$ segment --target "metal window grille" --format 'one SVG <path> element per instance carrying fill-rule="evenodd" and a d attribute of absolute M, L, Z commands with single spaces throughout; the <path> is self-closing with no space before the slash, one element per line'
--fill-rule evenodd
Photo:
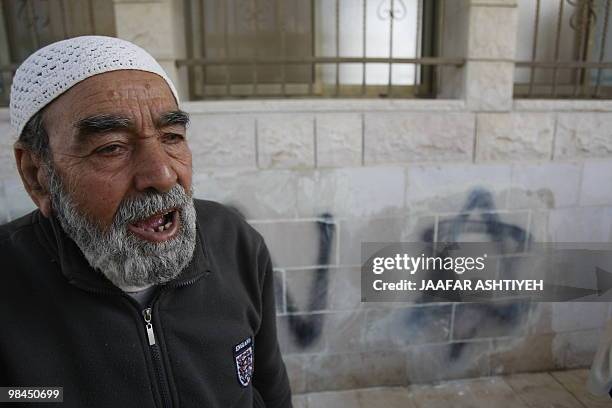
<path fill-rule="evenodd" d="M 177 61 L 178 67 L 187 67 L 190 100 L 202 99 L 264 97 L 428 97 L 434 96 L 438 73 L 435 68 L 442 65 L 462 66 L 463 58 L 438 58 L 444 1 L 428 0 L 184 0 L 186 28 L 187 58 Z M 413 33 L 409 39 L 406 33 Z"/>
<path fill-rule="evenodd" d="M 67 38 L 88 34 L 115 35 L 113 2 L 106 0 L 0 0 L 0 105 L 8 105 L 9 99 L 10 84 L 15 71 L 22 61 L 35 50 L 47 44 Z"/>
<path fill-rule="evenodd" d="M 610 0 L 520 0 L 519 5 L 519 23 L 522 28 L 519 32 L 515 78 L 514 96 L 520 98 L 612 98 L 612 51 L 609 38 L 612 35 L 609 28 Z"/>

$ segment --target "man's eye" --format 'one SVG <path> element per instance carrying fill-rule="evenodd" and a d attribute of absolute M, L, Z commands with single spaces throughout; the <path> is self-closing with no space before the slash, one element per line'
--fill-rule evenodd
<path fill-rule="evenodd" d="M 111 144 L 113 145 L 108 145 L 100 148 L 96 150 L 96 153 L 106 155 L 112 155 L 120 153 L 123 149 L 123 146 L 118 144 Z"/>
<path fill-rule="evenodd" d="M 172 144 L 173 143 L 177 143 L 182 141 L 185 139 L 183 135 L 174 133 L 165 133 L 163 137 L 164 142 Z"/>

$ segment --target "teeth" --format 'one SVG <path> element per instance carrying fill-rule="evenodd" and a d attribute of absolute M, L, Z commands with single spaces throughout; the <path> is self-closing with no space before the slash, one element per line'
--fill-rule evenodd
<path fill-rule="evenodd" d="M 157 229 L 158 232 L 160 232 L 164 231 L 164 226 L 162 225 L 163 226 L 159 226 Z"/>
<path fill-rule="evenodd" d="M 172 224 L 172 222 L 168 222 L 168 223 L 164 225 L 165 229 L 169 229 Z"/>

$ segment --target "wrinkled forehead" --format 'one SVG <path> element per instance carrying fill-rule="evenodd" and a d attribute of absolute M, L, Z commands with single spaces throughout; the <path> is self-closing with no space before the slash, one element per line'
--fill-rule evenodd
<path fill-rule="evenodd" d="M 120 115 L 138 122 L 154 121 L 166 112 L 178 110 L 178 106 L 170 88 L 164 79 L 156 74 L 148 72 L 133 70 L 119 70 L 95 75 L 77 84 L 59 97 L 49 105 L 45 111 L 45 123 L 54 122 L 59 118 L 64 131 L 68 127 L 87 117 L 104 114 Z"/>

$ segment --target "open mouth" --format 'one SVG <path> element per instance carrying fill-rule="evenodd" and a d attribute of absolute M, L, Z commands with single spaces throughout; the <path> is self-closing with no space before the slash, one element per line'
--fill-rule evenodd
<path fill-rule="evenodd" d="M 129 231 L 143 239 L 154 242 L 160 242 L 165 241 L 171 238 L 177 233 L 180 220 L 178 209 L 170 209 L 153 215 L 147 218 L 128 224 Z"/>

